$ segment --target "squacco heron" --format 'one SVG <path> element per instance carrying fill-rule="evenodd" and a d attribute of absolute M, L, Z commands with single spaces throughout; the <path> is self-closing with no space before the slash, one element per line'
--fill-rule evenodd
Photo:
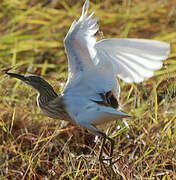
<path fill-rule="evenodd" d="M 118 110 L 118 100 L 120 93 L 120 87 L 117 78 L 119 78 L 128 83 L 134 82 L 137 83 L 141 82 L 145 79 L 153 76 L 154 72 L 162 67 L 162 61 L 166 60 L 170 51 L 170 47 L 168 43 L 153 40 L 122 38 L 104 39 L 97 42 L 94 35 L 98 31 L 97 18 L 93 18 L 94 12 L 88 16 L 89 0 L 87 0 L 82 9 L 82 14 L 78 21 L 73 22 L 65 38 L 64 43 L 67 55 L 69 65 L 68 70 L 68 79 L 65 87 L 62 93 L 58 95 L 51 86 L 39 76 L 23 76 L 18 74 L 7 72 L 7 74 L 21 80 L 35 89 L 40 93 L 37 99 L 38 104 L 44 114 L 52 118 L 70 121 L 87 129 L 93 133 L 104 138 L 103 146 L 106 138 L 111 142 L 110 159 L 112 159 L 113 154 L 114 140 L 108 136 L 95 126 L 97 125 L 129 116 L 129 115 Z"/>

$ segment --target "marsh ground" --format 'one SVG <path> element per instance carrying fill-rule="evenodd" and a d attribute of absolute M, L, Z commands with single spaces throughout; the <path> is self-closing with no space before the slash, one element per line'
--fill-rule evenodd
<path fill-rule="evenodd" d="M 37 74 L 42 76 L 52 84 L 58 93 L 62 91 L 65 82 L 67 78 L 67 60 L 63 45 L 63 40 L 73 20 L 79 18 L 83 1 L 60 0 L 1 0 L 0 5 L 0 113 L 0 179 L 90 179 L 94 180 L 99 179 L 108 179 L 101 168 L 98 159 L 100 144 L 99 140 L 95 141 L 95 136 L 80 128 L 59 120 L 53 120 L 47 117 L 43 116 L 36 104 L 36 92 L 26 85 L 14 79 L 10 79 L 4 73 L 4 68 L 12 68 L 12 72 L 17 72 L 24 73 L 28 72 Z M 167 61 L 165 61 L 162 69 L 156 72 L 154 77 L 149 79 L 142 83 L 138 84 L 128 84 L 121 82 L 121 92 L 120 103 L 124 111 L 130 114 L 132 117 L 125 120 L 129 123 L 129 128 L 125 126 L 121 123 L 119 128 L 117 121 L 112 122 L 108 125 L 105 125 L 104 131 L 115 140 L 114 156 L 117 161 L 115 164 L 117 170 L 116 178 L 121 179 L 161 179 L 165 180 L 176 179 L 176 77 L 176 0 L 149 0 L 145 1 L 139 0 L 92 0 L 91 3 L 90 11 L 96 9 L 96 14 L 99 18 L 100 31 L 96 34 L 98 39 L 116 37 L 122 37 L 155 39 L 171 43 L 171 53 Z"/>

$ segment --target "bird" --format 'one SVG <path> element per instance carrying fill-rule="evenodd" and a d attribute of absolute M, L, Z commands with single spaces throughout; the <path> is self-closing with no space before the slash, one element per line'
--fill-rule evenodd
<path fill-rule="evenodd" d="M 100 129 L 97 126 L 101 124 L 105 124 L 113 120 L 117 120 L 130 117 L 127 113 L 123 112 L 118 109 L 118 104 L 120 93 L 120 87 L 118 79 L 120 79 L 127 83 L 139 83 L 153 76 L 155 71 L 162 67 L 163 61 L 167 59 L 170 52 L 170 46 L 168 43 L 155 40 L 140 39 L 132 38 L 118 38 L 104 39 L 97 41 L 95 35 L 99 29 L 98 23 L 98 18 L 94 18 L 95 10 L 88 16 L 89 4 L 89 0 L 86 0 L 82 8 L 82 13 L 78 21 L 74 20 L 64 40 L 64 44 L 68 61 L 68 78 L 65 86 L 62 92 L 58 95 L 49 83 L 39 76 L 33 75 L 24 76 L 16 73 L 6 72 L 9 76 L 19 79 L 38 91 L 37 102 L 38 105 L 45 115 L 52 118 L 69 121 L 78 125 L 103 138 L 102 148 L 107 140 L 111 143 L 110 154 L 110 160 L 113 156 L 114 140 L 107 135 Z M 102 155 L 102 150 L 100 154 Z"/>

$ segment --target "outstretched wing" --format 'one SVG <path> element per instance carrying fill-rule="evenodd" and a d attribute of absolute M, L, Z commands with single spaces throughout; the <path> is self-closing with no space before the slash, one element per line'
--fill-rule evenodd
<path fill-rule="evenodd" d="M 169 44 L 163 42 L 151 40 L 135 39 L 107 39 L 96 42 L 94 35 L 98 31 L 97 19 L 93 19 L 94 12 L 88 16 L 89 0 L 86 1 L 82 9 L 82 14 L 78 22 L 74 21 L 64 41 L 66 51 L 69 63 L 69 75 L 66 86 L 66 89 L 72 85 L 81 88 L 74 90 L 82 93 L 85 92 L 90 97 L 96 98 L 96 93 L 104 94 L 112 90 L 114 96 L 118 98 L 120 92 L 120 88 L 117 80 L 115 79 L 118 77 L 128 83 L 133 82 L 142 82 L 146 78 L 153 76 L 154 71 L 162 67 L 162 61 L 166 59 L 170 51 L 170 47 Z M 88 88 L 94 90 L 90 92 L 87 91 Z"/>
<path fill-rule="evenodd" d="M 170 52 L 170 45 L 166 43 L 158 41 L 153 40 L 137 39 L 106 39 L 100 41 L 96 43 L 95 47 L 97 51 L 101 54 L 106 54 L 106 59 L 101 59 L 98 57 L 96 58 L 100 61 L 111 61 L 113 65 L 114 72 L 116 76 L 128 83 L 134 82 L 138 83 L 143 81 L 146 78 L 152 77 L 154 73 L 154 71 L 160 69 L 162 66 L 162 61 L 167 59 L 168 56 Z M 101 63 L 103 66 L 102 62 Z"/>
<path fill-rule="evenodd" d="M 84 70 L 90 68 L 94 65 L 92 60 L 95 55 L 95 51 L 94 46 L 96 42 L 94 35 L 97 31 L 98 29 L 97 20 L 99 19 L 92 19 L 94 12 L 88 17 L 87 16 L 89 5 L 89 0 L 87 0 L 84 5 L 82 9 L 82 14 L 79 20 L 73 22 L 65 38 L 64 43 L 68 59 L 69 65 L 69 80 L 74 79 L 77 74 L 81 72 L 86 71 Z"/>
<path fill-rule="evenodd" d="M 97 23 L 98 19 L 93 19 L 94 12 L 87 16 L 88 12 L 89 4 L 89 0 L 86 1 L 82 9 L 82 14 L 78 21 L 74 21 L 71 26 L 67 35 L 64 41 L 66 51 L 69 64 L 69 74 L 65 89 L 67 89 L 71 86 L 78 86 L 79 81 L 81 81 L 80 86 L 82 92 L 83 92 L 85 88 L 93 89 L 92 93 L 104 93 L 109 91 L 113 88 L 115 81 L 112 65 L 111 61 L 107 61 L 99 68 L 96 61 L 97 52 L 95 48 L 96 40 L 94 36 L 98 29 L 99 29 Z M 100 59 L 102 54 L 99 54 Z M 85 92 L 87 92 L 87 89 L 85 89 Z"/>

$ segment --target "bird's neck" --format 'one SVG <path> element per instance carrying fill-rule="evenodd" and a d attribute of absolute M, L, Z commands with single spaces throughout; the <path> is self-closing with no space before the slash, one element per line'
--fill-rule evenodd
<path fill-rule="evenodd" d="M 43 89 L 43 90 L 39 92 L 38 99 L 38 104 L 40 107 L 41 103 L 42 105 L 46 105 L 51 101 L 57 98 L 58 96 L 56 92 L 55 92 L 53 88 L 48 88 L 50 89 Z"/>

